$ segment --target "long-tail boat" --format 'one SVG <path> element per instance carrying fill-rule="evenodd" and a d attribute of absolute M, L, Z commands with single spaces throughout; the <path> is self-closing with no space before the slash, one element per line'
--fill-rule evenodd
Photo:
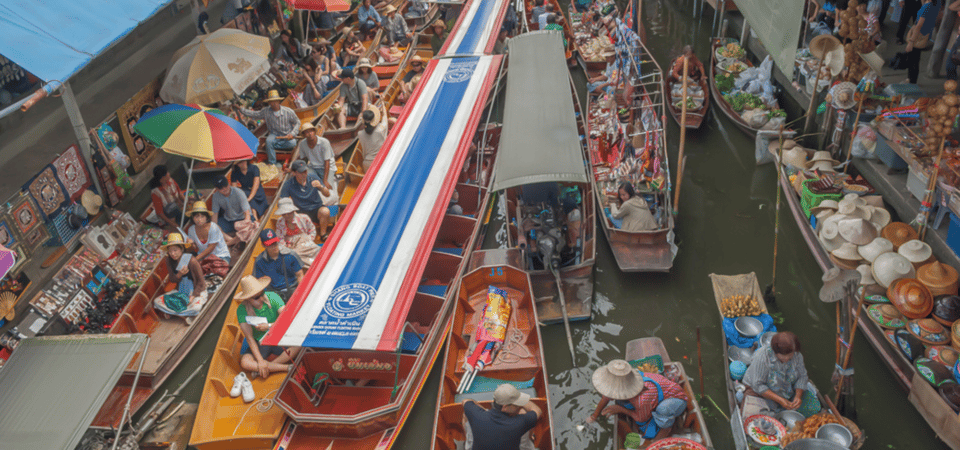
<path fill-rule="evenodd" d="M 688 399 L 686 411 L 678 417 L 670 436 L 666 437 L 688 439 L 698 443 L 709 449 L 714 448 L 701 410 L 692 386 L 691 380 L 687 375 L 682 364 L 671 360 L 661 339 L 656 337 L 634 339 L 627 343 L 625 355 L 628 362 L 643 361 L 647 359 L 655 361 L 658 356 L 663 367 L 658 373 L 676 381 L 683 389 Z M 623 415 L 618 415 L 615 422 L 614 435 L 618 444 L 617 448 L 625 448 L 626 435 L 633 430 L 633 419 Z M 644 365 L 648 370 L 653 366 L 660 366 L 653 361 L 649 367 Z M 659 441 L 650 441 L 648 445 Z M 635 365 L 636 370 L 641 370 Z"/>
<path fill-rule="evenodd" d="M 624 95 L 608 94 L 598 99 L 588 94 L 587 144 L 590 152 L 592 172 L 591 177 L 598 203 L 606 206 L 617 194 L 620 184 L 630 182 L 651 208 L 658 228 L 642 231 L 627 231 L 617 227 L 605 206 L 600 223 L 620 270 L 626 272 L 668 272 L 672 267 L 675 251 L 673 240 L 674 217 L 672 211 L 671 185 L 666 140 L 664 105 L 665 99 L 661 81 L 662 73 L 654 58 L 638 39 L 631 39 L 633 45 L 625 46 L 628 54 L 618 53 L 619 65 L 625 69 L 618 72 L 617 92 L 621 87 Z"/>
<path fill-rule="evenodd" d="M 530 273 L 538 306 L 538 315 L 542 323 L 554 323 L 564 320 L 563 303 L 569 320 L 590 319 L 592 306 L 595 253 L 595 198 L 584 168 L 586 155 L 579 137 L 584 135 L 582 115 L 577 116 L 576 96 L 562 53 L 561 34 L 555 31 L 525 33 L 509 41 L 510 57 L 500 154 L 497 161 L 495 191 L 503 191 L 507 209 L 508 248 L 521 253 L 522 267 Z M 558 284 L 562 285 L 563 292 L 558 292 Z"/>
<path fill-rule="evenodd" d="M 570 66 L 576 65 L 579 52 L 574 34 L 572 30 L 572 26 L 558 0 L 545 0 L 543 5 L 552 4 L 554 9 L 553 13 L 557 18 L 557 23 L 563 27 L 563 38 L 565 42 L 560 45 L 564 48 L 564 55 L 565 59 Z M 534 0 L 523 0 L 524 7 L 522 12 L 524 31 L 528 32 L 533 31 L 544 31 L 540 29 L 538 17 L 533 17 L 533 9 L 535 6 Z"/>
<path fill-rule="evenodd" d="M 477 134 L 493 137 L 485 126 L 478 132 L 479 119 L 500 66 L 500 56 L 459 56 L 452 52 L 449 57 L 430 61 L 425 74 L 373 164 L 321 252 L 280 318 L 264 338 L 265 345 L 301 346 L 305 348 L 275 399 L 295 424 L 280 438 L 288 449 L 390 448 L 408 415 L 445 338 L 456 293 L 454 287 L 464 269 L 481 223 L 477 216 L 487 190 L 457 182 Z M 496 2 L 501 14 L 476 14 L 479 1 L 465 7 L 475 19 L 463 23 L 474 30 L 490 29 L 483 22 L 500 20 L 505 1 Z M 465 33 L 471 44 L 463 52 L 472 55 L 493 40 L 481 30 Z M 446 213 L 455 190 L 465 215 Z M 318 373 L 330 373 L 330 383 L 314 384 Z"/>
<path fill-rule="evenodd" d="M 214 293 L 209 294 L 209 300 L 200 313 L 188 320 L 159 313 L 153 308 L 153 301 L 157 296 L 175 289 L 175 285 L 167 282 L 168 268 L 161 257 L 151 273 L 129 301 L 110 330 L 110 334 L 141 333 L 149 335 L 150 339 L 140 376 L 136 379 L 137 365 L 131 364 L 104 404 L 91 426 L 105 428 L 114 427 L 119 424 L 130 390 L 134 390 L 131 406 L 131 414 L 136 412 L 165 380 L 187 355 L 213 321 L 222 307 L 229 299 L 243 272 L 244 262 L 250 259 L 254 246 L 247 242 L 235 257 L 234 263 Z M 276 199 L 281 180 L 277 179 L 275 183 L 264 183 L 265 192 L 272 203 Z M 258 232 L 267 222 L 262 220 Z M 206 200 L 210 208 L 210 196 Z M 285 154 L 277 158 L 286 158 Z"/>
<path fill-rule="evenodd" d="M 730 39 L 725 39 L 713 38 L 711 48 L 711 60 L 709 72 L 709 89 L 717 110 L 718 109 L 723 112 L 734 124 L 738 128 L 749 136 L 754 137 L 761 129 L 750 125 L 730 104 L 724 97 L 724 93 L 717 88 L 716 77 L 720 70 L 719 63 L 716 52 L 718 48 L 735 41 Z M 753 67 L 753 64 L 748 60 L 744 59 L 740 61 L 748 68 Z"/>
<path fill-rule="evenodd" d="M 715 300 L 722 320 L 726 317 L 722 305 L 724 299 L 730 299 L 739 296 L 748 299 L 752 299 L 762 314 L 769 314 L 764 301 L 762 293 L 754 271 L 746 274 L 732 275 L 710 274 Z M 751 417 L 744 417 L 743 402 L 737 400 L 737 385 L 731 376 L 730 371 L 725 366 L 723 370 L 725 377 L 730 414 L 729 418 L 734 435 L 734 440 L 737 450 L 745 450 L 762 445 L 751 437 L 752 434 L 762 437 L 760 433 L 751 433 L 750 427 L 746 421 Z M 831 414 L 827 407 L 831 404 L 810 380 L 805 389 L 815 394 L 823 410 L 816 414 Z M 845 424 L 855 436 L 851 449 L 858 449 L 863 443 L 865 438 L 853 422 L 848 419 L 844 418 Z M 730 345 L 727 334 L 721 325 L 721 332 L 724 362 L 731 361 Z M 758 349 L 750 348 L 750 351 L 763 351 L 763 346 Z M 754 346 L 762 345 L 758 342 Z M 786 436 L 781 433 L 780 438 Z"/>
<path fill-rule="evenodd" d="M 530 434 L 534 447 L 540 450 L 556 449 L 552 423 L 552 416 L 546 368 L 534 297 L 529 275 L 517 266 L 510 265 L 502 250 L 479 250 L 473 253 L 470 271 L 461 279 L 447 345 L 443 358 L 443 379 L 440 385 L 431 449 L 452 450 L 458 449 L 457 442 L 465 439 L 463 407 L 463 399 L 472 399 L 485 408 L 490 408 L 493 391 L 500 383 L 509 383 L 528 394 L 543 413 Z M 464 361 L 470 354 L 471 346 L 484 345 L 473 341 L 487 301 L 488 286 L 494 286 L 506 292 L 511 309 L 504 343 L 490 363 L 474 376 L 470 389 L 457 389 L 465 376 Z"/>
<path fill-rule="evenodd" d="M 699 106 L 694 99 L 689 96 L 685 120 L 681 124 L 682 106 L 682 88 L 683 82 L 682 78 L 674 77 L 672 73 L 668 73 L 664 78 L 663 92 L 666 97 L 666 107 L 676 122 L 688 129 L 699 129 L 703 122 L 709 109 L 710 104 L 709 85 L 703 64 L 698 60 L 687 69 L 691 71 L 696 70 L 701 76 L 695 81 L 688 77 L 688 93 L 690 87 L 697 86 L 702 93 Z M 677 89 L 678 94 L 673 94 L 674 89 Z"/>
<path fill-rule="evenodd" d="M 879 325 L 869 318 L 866 308 L 870 306 L 866 303 L 863 309 L 857 314 L 858 328 L 894 376 L 899 385 L 906 391 L 908 400 L 917 410 L 941 440 L 954 450 L 960 450 L 960 426 L 957 414 L 930 383 L 926 380 Z M 829 253 L 820 241 L 807 215 L 803 209 L 799 195 L 790 183 L 787 171 L 783 165 L 779 164 L 781 186 L 789 208 L 806 243 L 818 265 L 824 273 L 836 266 L 830 257 Z"/>

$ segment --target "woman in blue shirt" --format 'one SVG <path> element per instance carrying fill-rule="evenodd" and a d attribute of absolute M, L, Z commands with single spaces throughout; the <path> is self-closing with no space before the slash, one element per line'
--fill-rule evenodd
<path fill-rule="evenodd" d="M 922 51 L 932 47 L 933 31 L 939 11 L 939 6 L 931 0 L 924 0 L 916 17 L 916 23 L 907 35 L 908 40 L 906 48 L 907 54 L 907 66 L 909 83 L 916 84 L 919 76 L 920 59 Z M 920 41 L 926 41 L 925 45 L 919 49 L 916 45 Z"/>
<path fill-rule="evenodd" d="M 237 162 L 231 174 L 231 179 L 246 195 L 251 208 L 255 211 L 257 221 L 264 213 L 268 205 L 263 187 L 259 169 L 255 164 L 251 164 L 249 160 L 246 160 Z"/>

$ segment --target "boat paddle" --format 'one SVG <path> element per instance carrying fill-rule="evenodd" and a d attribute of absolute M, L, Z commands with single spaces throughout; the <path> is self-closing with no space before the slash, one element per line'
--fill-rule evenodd
<path fill-rule="evenodd" d="M 771 283 L 765 289 L 763 296 L 766 303 L 774 303 L 776 299 L 775 283 L 776 277 L 778 247 L 779 229 L 782 193 L 782 180 L 783 172 L 782 161 L 783 145 L 784 141 L 783 136 L 783 126 L 781 126 L 779 132 L 778 139 L 779 143 L 776 161 L 777 181 L 777 189 L 775 213 L 774 242 L 772 274 Z"/>
<path fill-rule="evenodd" d="M 572 340 L 572 336 L 567 312 L 564 292 L 561 280 L 559 274 L 553 264 L 548 263 L 550 270 L 554 277 L 558 291 L 559 300 L 567 338 L 569 348 L 571 355 L 571 361 L 573 365 L 576 365 L 574 346 Z"/>
<path fill-rule="evenodd" d="M 682 85 L 681 110 L 681 114 L 679 123 L 680 129 L 680 141 L 678 153 L 678 162 L 679 164 L 675 191 L 674 192 L 673 211 L 674 216 L 678 214 L 678 209 L 680 189 L 683 176 L 683 171 L 685 163 L 684 152 L 685 148 L 686 128 L 687 107 L 688 93 L 688 74 L 689 58 L 684 54 Z"/>

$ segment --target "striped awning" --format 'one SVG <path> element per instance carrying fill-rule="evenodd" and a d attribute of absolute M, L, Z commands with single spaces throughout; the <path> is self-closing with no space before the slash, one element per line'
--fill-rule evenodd
<path fill-rule="evenodd" d="M 404 320 L 413 300 L 429 255 L 477 127 L 492 84 L 499 68 L 499 55 L 430 60 L 423 80 L 393 129 L 333 233 L 280 317 L 262 341 L 268 345 L 395 351 L 399 344 Z"/>
<path fill-rule="evenodd" d="M 468 0 L 450 34 L 440 52 L 440 56 L 471 55 L 491 54 L 509 4 L 509 0 Z"/>

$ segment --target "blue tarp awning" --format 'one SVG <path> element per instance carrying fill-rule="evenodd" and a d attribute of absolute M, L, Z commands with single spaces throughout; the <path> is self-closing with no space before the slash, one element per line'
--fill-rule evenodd
<path fill-rule="evenodd" d="M 0 53 L 44 81 L 65 81 L 118 40 L 124 37 L 142 22 L 152 16 L 172 0 L 37 0 L 31 1 L 0 3 Z"/>

